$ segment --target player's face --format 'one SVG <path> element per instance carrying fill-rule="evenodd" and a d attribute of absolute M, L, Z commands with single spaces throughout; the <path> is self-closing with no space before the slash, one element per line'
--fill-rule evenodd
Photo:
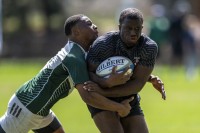
<path fill-rule="evenodd" d="M 137 44 L 138 39 L 140 38 L 143 26 L 141 20 L 139 19 L 130 19 L 126 18 L 122 23 L 120 26 L 119 24 L 120 36 L 122 40 L 127 46 L 127 47 L 131 47 Z"/>
<path fill-rule="evenodd" d="M 88 17 L 84 16 L 85 17 L 82 17 L 80 22 L 79 24 L 79 28 L 83 41 L 85 41 L 86 44 L 87 42 L 90 46 L 92 44 L 94 40 L 98 37 L 98 33 L 97 26 L 94 24 L 92 22 Z"/>

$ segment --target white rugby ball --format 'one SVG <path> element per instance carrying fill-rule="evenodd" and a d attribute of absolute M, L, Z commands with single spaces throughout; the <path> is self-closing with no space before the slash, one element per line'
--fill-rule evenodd
<path fill-rule="evenodd" d="M 134 67 L 134 65 L 131 60 L 125 57 L 121 56 L 115 56 L 111 57 L 105 60 L 97 67 L 96 72 L 96 73 L 98 76 L 108 78 L 112 71 L 112 69 L 115 65 L 116 67 L 117 65 L 116 72 L 120 72 L 119 73 L 124 71 L 124 69 L 128 68 L 126 67 L 130 67 L 130 68 L 129 72 L 131 73 L 133 71 Z"/>

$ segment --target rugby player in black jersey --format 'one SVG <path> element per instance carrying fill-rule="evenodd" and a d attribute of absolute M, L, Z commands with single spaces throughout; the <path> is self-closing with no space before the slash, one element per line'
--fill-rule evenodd
<path fill-rule="evenodd" d="M 140 97 L 138 93 L 141 91 L 147 81 L 150 81 L 153 85 L 162 95 L 163 99 L 167 98 L 166 97 L 162 81 L 156 77 L 151 74 L 153 70 L 156 59 L 158 48 L 157 44 L 151 39 L 149 37 L 142 33 L 143 23 L 143 17 L 142 12 L 135 8 L 127 8 L 121 12 L 119 20 L 119 31 L 108 32 L 104 35 L 97 38 L 91 47 L 87 56 L 90 78 L 101 86 L 101 88 L 94 84 L 87 82 L 84 88 L 89 91 L 95 91 L 105 96 L 114 101 L 119 102 L 127 98 L 134 96 L 134 100 L 130 102 L 132 108 L 129 114 L 125 117 L 119 116 L 117 112 L 110 111 L 106 110 L 102 110 L 88 105 L 88 108 L 91 114 L 96 125 L 101 133 L 149 133 L 148 128 L 144 116 L 143 112 L 140 106 Z M 108 58 L 114 56 L 124 56 L 130 58 L 135 65 L 135 68 L 132 75 L 131 79 L 125 83 L 121 84 L 122 79 L 116 76 L 118 74 L 114 72 L 111 74 L 110 78 L 106 79 L 98 77 L 95 73 L 97 66 L 103 61 Z M 94 89 L 90 89 L 91 86 Z"/>

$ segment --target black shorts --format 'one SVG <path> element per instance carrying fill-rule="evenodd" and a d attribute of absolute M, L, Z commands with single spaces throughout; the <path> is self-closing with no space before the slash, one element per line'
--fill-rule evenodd
<path fill-rule="evenodd" d="M 130 112 L 127 117 L 129 116 L 140 115 L 144 115 L 142 109 L 141 111 L 140 102 L 140 98 L 139 94 L 135 94 L 131 95 L 122 97 L 114 98 L 108 98 L 108 99 L 118 102 L 120 102 L 133 96 L 134 96 L 134 100 L 130 102 L 131 107 L 132 107 Z M 90 112 L 92 117 L 93 117 L 98 113 L 106 110 L 103 110 L 93 107 L 89 105 L 87 105 L 88 108 Z"/>

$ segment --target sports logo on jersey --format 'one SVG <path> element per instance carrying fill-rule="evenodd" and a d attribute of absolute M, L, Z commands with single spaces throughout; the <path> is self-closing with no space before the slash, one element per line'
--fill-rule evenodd
<path fill-rule="evenodd" d="M 134 60 L 133 62 L 136 66 L 137 64 L 140 60 L 140 57 L 134 57 Z"/>

